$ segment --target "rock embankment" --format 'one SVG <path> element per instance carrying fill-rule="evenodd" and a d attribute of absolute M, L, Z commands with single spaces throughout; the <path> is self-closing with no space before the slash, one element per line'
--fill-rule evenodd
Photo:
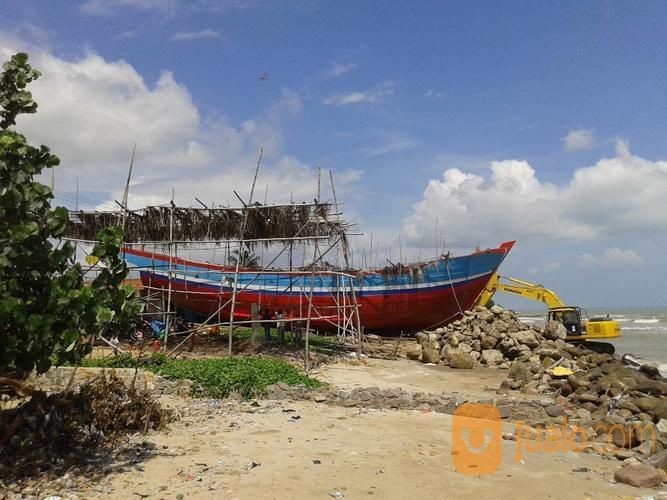
<path fill-rule="evenodd" d="M 527 325 L 519 321 L 515 313 L 497 306 L 490 308 L 478 307 L 473 311 L 466 311 L 462 318 L 445 327 L 439 328 L 432 332 L 420 332 L 417 336 L 418 347 L 408 353 L 408 357 L 427 363 L 440 363 L 456 368 L 472 368 L 478 366 L 509 368 L 511 361 L 542 348 L 557 349 L 567 345 L 563 340 L 567 334 L 564 328 L 559 322 L 550 322 L 545 328 L 535 325 Z"/>
<path fill-rule="evenodd" d="M 521 323 L 513 312 L 494 305 L 491 309 L 479 308 L 465 313 L 462 319 L 432 332 L 422 332 L 417 335 L 417 346 L 408 356 L 429 363 L 441 363 L 453 368 L 492 367 L 508 369 L 508 376 L 497 392 L 506 396 L 513 390 L 553 401 L 552 405 L 542 407 L 549 417 L 567 419 L 568 425 L 580 427 L 596 442 L 608 445 L 598 449 L 624 461 L 629 465 L 635 465 L 652 457 L 654 464 L 664 469 L 667 464 L 667 383 L 656 370 L 649 367 L 638 369 L 626 366 L 618 356 L 596 352 L 565 342 L 566 331 L 560 323 L 550 322 L 545 328 Z"/>

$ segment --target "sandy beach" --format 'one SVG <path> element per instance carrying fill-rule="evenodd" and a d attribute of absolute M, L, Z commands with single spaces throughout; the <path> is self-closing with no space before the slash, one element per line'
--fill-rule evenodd
<path fill-rule="evenodd" d="M 502 441 L 502 464 L 496 473 L 474 476 L 459 474 L 452 461 L 452 416 L 429 411 L 401 410 L 379 410 L 333 407 L 311 402 L 259 400 L 242 402 L 168 397 L 162 397 L 162 402 L 175 410 L 180 417 L 165 430 L 133 438 L 144 451 L 122 466 L 111 465 L 98 483 L 79 490 L 53 485 L 39 491 L 41 497 L 51 494 L 92 498 L 228 498 L 232 499 L 279 498 L 509 498 L 633 498 L 648 495 L 658 498 L 661 490 L 636 488 L 611 481 L 619 462 L 584 453 L 524 453 L 517 460 L 517 441 Z M 481 397 L 506 374 L 504 370 L 483 369 L 483 376 L 406 361 L 370 360 L 364 364 L 345 362 L 321 368 L 319 377 L 340 387 L 381 385 L 428 391 L 447 389 Z M 503 431 L 513 432 L 515 423 L 503 423 Z M 389 370 L 395 377 L 386 377 Z"/>

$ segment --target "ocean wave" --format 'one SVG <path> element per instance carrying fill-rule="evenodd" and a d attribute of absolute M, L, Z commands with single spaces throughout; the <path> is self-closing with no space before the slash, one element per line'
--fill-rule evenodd
<path fill-rule="evenodd" d="M 667 327 L 661 326 L 655 327 L 657 326 L 622 326 L 621 329 L 623 331 L 652 331 L 656 333 L 667 331 Z"/>
<path fill-rule="evenodd" d="M 660 320 L 658 318 L 653 317 L 653 318 L 648 319 L 646 318 L 642 318 L 636 319 L 635 318 L 634 323 L 651 323 L 649 324 L 658 323 Z"/>

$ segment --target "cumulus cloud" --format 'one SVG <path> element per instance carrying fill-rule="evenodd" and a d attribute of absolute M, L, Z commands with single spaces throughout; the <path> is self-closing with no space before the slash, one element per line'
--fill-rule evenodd
<path fill-rule="evenodd" d="M 260 147 L 264 147 L 264 157 L 258 186 L 269 184 L 269 202 L 288 201 L 292 192 L 294 199 L 313 199 L 316 187 L 316 170 L 283 151 L 283 129 L 288 120 L 301 111 L 302 102 L 297 94 L 285 90 L 280 99 L 258 116 L 234 126 L 220 115 L 203 116 L 194 104 L 188 91 L 170 72 L 163 72 L 155 83 L 147 82 L 128 62 L 107 60 L 91 51 L 75 59 L 58 58 L 43 48 L 27 45 L 22 41 L 0 32 L 0 57 L 3 61 L 19 49 L 31 53 L 31 63 L 42 71 L 43 76 L 29 87 L 39 105 L 38 114 L 21 116 L 16 127 L 34 143 L 48 144 L 61 159 L 61 164 L 56 170 L 56 192 L 66 192 L 70 202 L 78 179 L 82 192 L 98 192 L 97 202 L 91 204 L 83 200 L 82 206 L 94 206 L 102 200 L 105 207 L 114 207 L 113 200 L 121 197 L 133 144 L 138 143 L 134 168 L 134 180 L 130 192 L 130 202 L 133 207 L 170 200 L 172 186 L 178 202 L 187 205 L 194 203 L 194 196 L 217 204 L 235 200 L 233 190 L 247 196 Z M 361 173 L 353 170 L 337 170 L 335 179 L 342 194 L 357 183 Z"/>
<path fill-rule="evenodd" d="M 596 146 L 596 141 L 594 131 L 593 129 L 577 129 L 569 132 L 565 137 L 561 138 L 563 145 L 563 150 L 567 152 L 573 152 L 591 149 Z"/>
<path fill-rule="evenodd" d="M 330 64 L 332 65 L 331 69 L 327 72 L 327 76 L 331 78 L 335 78 L 356 70 L 358 68 L 358 64 L 354 63 L 341 64 L 334 61 Z"/>
<path fill-rule="evenodd" d="M 189 41 L 205 39 L 211 39 L 220 38 L 221 35 L 219 31 L 210 29 L 205 29 L 198 31 L 194 31 L 184 32 L 180 31 L 173 34 L 171 38 L 175 41 Z"/>
<path fill-rule="evenodd" d="M 637 266 L 642 264 L 642 258 L 636 250 L 632 249 L 623 250 L 619 248 L 608 248 L 599 256 L 595 256 L 588 254 L 581 255 L 580 260 L 580 266 L 585 268 L 596 267 L 602 267 L 631 266 Z"/>
<path fill-rule="evenodd" d="M 667 230 L 667 213 L 664 194 L 667 190 L 667 162 L 659 161 L 653 162 L 630 154 L 627 144 L 619 142 L 615 157 L 600 160 L 595 165 L 577 169 L 566 184 L 558 185 L 540 180 L 532 166 L 527 161 L 511 160 L 490 162 L 490 176 L 467 173 L 455 168 L 446 169 L 442 179 L 430 181 L 420 202 L 415 205 L 413 212 L 404 222 L 404 230 L 413 241 L 419 241 L 423 235 L 432 236 L 436 217 L 449 243 L 470 246 L 476 242 L 503 239 L 564 240 L 590 240 L 605 236 L 614 236 L 627 233 Z"/>
<path fill-rule="evenodd" d="M 395 83 L 390 81 L 384 81 L 386 82 L 381 82 L 371 89 L 364 91 L 357 91 L 345 94 L 338 94 L 327 98 L 323 100 L 323 104 L 330 105 L 339 106 L 366 103 L 377 103 L 381 101 L 386 97 L 394 94 L 395 88 Z"/>

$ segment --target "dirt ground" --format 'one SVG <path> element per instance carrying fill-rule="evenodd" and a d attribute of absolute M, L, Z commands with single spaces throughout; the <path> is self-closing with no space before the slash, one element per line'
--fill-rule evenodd
<path fill-rule="evenodd" d="M 420 498 L 546 498 L 563 499 L 631 498 L 659 493 L 654 490 L 642 490 L 609 481 L 618 462 L 607 461 L 592 455 L 569 453 L 525 453 L 521 461 L 516 461 L 517 442 L 503 441 L 503 463 L 496 473 L 479 476 L 466 476 L 457 472 L 452 464 L 451 443 L 452 416 L 432 412 L 398 411 L 370 411 L 346 408 L 331 408 L 313 403 L 278 402 L 236 403 L 200 400 L 171 400 L 184 416 L 168 430 L 148 436 L 148 442 L 155 447 L 155 454 L 121 472 L 111 473 L 94 488 L 79 493 L 87 498 L 219 498 L 241 499 L 312 498 L 381 498 L 385 499 Z"/>
<path fill-rule="evenodd" d="M 452 416 L 433 412 L 382 410 L 330 407 L 312 402 L 272 401 L 241 402 L 165 397 L 163 401 L 181 416 L 165 430 L 133 438 L 144 445 L 147 453 L 128 464 L 109 467 L 100 482 L 80 490 L 40 490 L 39 497 L 57 494 L 62 497 L 179 499 L 190 498 L 266 499 L 363 498 L 401 499 L 406 498 L 551 498 L 556 499 L 667 498 L 667 490 L 643 490 L 612 482 L 613 473 L 621 463 L 588 454 L 569 452 L 526 452 L 526 443 L 502 440 L 502 465 L 492 474 L 473 476 L 460 474 L 455 468 L 452 452 Z M 314 376 L 341 387 L 368 386 L 393 387 L 426 392 L 458 391 L 473 398 L 491 397 L 507 372 L 488 369 L 457 371 L 406 360 L 367 359 L 362 362 L 350 360 L 320 367 Z M 515 424 L 503 423 L 503 431 L 515 431 Z"/>
<path fill-rule="evenodd" d="M 402 388 L 410 392 L 447 393 L 460 393 L 471 398 L 481 399 L 494 397 L 496 390 L 507 376 L 507 370 L 480 368 L 465 370 L 459 370 L 437 365 L 428 365 L 405 359 L 389 360 L 370 358 L 359 363 L 353 360 L 323 365 L 312 375 L 323 381 L 344 388 L 363 387 Z"/>
<path fill-rule="evenodd" d="M 474 476 L 457 473 L 452 455 L 452 425 L 454 416 L 432 412 L 364 409 L 332 407 L 310 402 L 274 401 L 244 402 L 165 397 L 161 400 L 181 416 L 165 430 L 131 438 L 147 451 L 127 464 L 107 466 L 101 479 L 92 486 L 77 490 L 47 487 L 38 491 L 41 499 L 55 493 L 63 498 L 142 498 L 159 499 L 212 498 L 245 499 L 376 498 L 389 499 L 418 498 L 481 498 L 552 499 L 654 498 L 667 500 L 667 489 L 638 489 L 612 481 L 613 473 L 622 463 L 589 454 L 569 452 L 525 452 L 526 443 L 502 440 L 502 463 L 496 473 Z M 399 359 L 393 360 L 396 345 L 394 341 L 376 344 L 375 352 L 385 359 L 365 358 L 359 362 L 346 352 L 339 353 L 335 362 L 318 366 L 311 375 L 340 388 L 366 387 L 401 388 L 410 392 L 459 393 L 466 399 L 491 399 L 508 371 L 492 369 L 454 370 L 447 367 L 426 365 L 399 357 L 409 343 L 404 340 L 398 351 Z M 205 341 L 183 357 L 203 357 L 222 354 L 224 345 Z M 298 355 L 295 348 L 278 353 L 284 359 Z M 513 432 L 516 424 L 503 422 L 503 431 Z"/>

